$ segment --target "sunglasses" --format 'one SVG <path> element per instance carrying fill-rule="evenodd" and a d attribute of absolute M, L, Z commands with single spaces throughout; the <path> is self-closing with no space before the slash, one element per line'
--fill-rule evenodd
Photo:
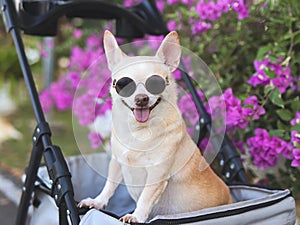
<path fill-rule="evenodd" d="M 118 81 L 114 80 L 113 81 L 113 88 L 115 88 L 117 93 L 121 96 L 124 97 L 129 97 L 136 91 L 137 85 L 141 83 L 145 87 L 148 92 L 154 95 L 156 95 L 160 94 L 164 91 L 166 86 L 169 85 L 169 81 L 167 76 L 164 80 L 164 78 L 158 75 L 152 75 L 146 80 L 145 84 L 144 84 L 140 82 L 137 83 L 132 79 L 128 77 L 124 77 L 119 79 Z"/>

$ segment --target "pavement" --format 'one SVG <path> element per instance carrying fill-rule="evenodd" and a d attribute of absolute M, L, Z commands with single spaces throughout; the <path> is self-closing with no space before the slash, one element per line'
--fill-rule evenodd
<path fill-rule="evenodd" d="M 0 168 L 0 224 L 7 225 L 14 225 L 15 223 L 17 211 L 18 207 L 17 207 L 21 193 L 21 183 L 20 179 L 17 178 L 6 171 Z"/>
<path fill-rule="evenodd" d="M 17 208 L 16 204 L 13 202 L 6 196 L 1 192 L 0 193 L 0 224 L 11 225 L 15 224 L 15 223 Z"/>

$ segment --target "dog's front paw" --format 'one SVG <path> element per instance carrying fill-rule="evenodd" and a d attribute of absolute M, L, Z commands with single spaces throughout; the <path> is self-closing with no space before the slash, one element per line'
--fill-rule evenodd
<path fill-rule="evenodd" d="M 79 202 L 78 206 L 81 208 L 84 207 L 94 208 L 98 210 L 100 209 L 104 209 L 107 205 L 107 202 L 100 201 L 96 198 L 94 199 L 90 198 L 86 198 Z"/>
<path fill-rule="evenodd" d="M 136 217 L 135 217 L 131 214 L 126 214 L 126 215 L 120 218 L 119 220 L 125 224 L 126 223 L 130 223 L 135 222 L 135 223 L 139 222 Z"/>

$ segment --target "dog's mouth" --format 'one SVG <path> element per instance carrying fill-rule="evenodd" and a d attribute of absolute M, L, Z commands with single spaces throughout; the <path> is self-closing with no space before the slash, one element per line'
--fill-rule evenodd
<path fill-rule="evenodd" d="M 150 114 L 150 113 L 161 101 L 161 97 L 159 97 L 155 103 L 149 107 L 139 107 L 133 108 L 128 105 L 124 100 L 122 100 L 123 104 L 127 107 L 132 111 L 134 115 L 136 120 L 141 123 L 144 123 L 148 121 Z"/>

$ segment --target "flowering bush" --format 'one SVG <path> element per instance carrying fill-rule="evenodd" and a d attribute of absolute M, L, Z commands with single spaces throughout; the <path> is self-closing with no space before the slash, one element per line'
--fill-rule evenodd
<path fill-rule="evenodd" d="M 180 35 L 182 46 L 190 49 L 198 55 L 207 63 L 214 74 L 219 84 L 224 91 L 223 96 L 211 96 L 206 100 L 201 91 L 199 93 L 209 114 L 212 105 L 221 112 L 226 110 L 226 130 L 233 143 L 240 151 L 244 159 L 255 169 L 254 173 L 262 169 L 265 173 L 255 181 L 263 180 L 275 187 L 285 187 L 292 188 L 295 194 L 300 194 L 300 170 L 300 112 L 299 94 L 300 90 L 299 64 L 300 52 L 300 2 L 285 0 L 281 1 L 221 0 L 159 0 L 155 2 L 163 15 L 169 29 L 178 31 Z M 54 106 L 60 110 L 70 109 L 73 103 L 73 111 L 82 126 L 87 126 L 91 127 L 91 132 L 88 136 L 94 148 L 98 147 L 109 134 L 102 131 L 98 131 L 91 126 L 100 118 L 110 120 L 111 100 L 108 93 L 107 85 L 96 85 L 110 83 L 109 72 L 107 67 L 98 65 L 106 65 L 101 44 L 102 34 L 90 34 L 86 40 L 81 29 L 76 28 L 73 35 L 73 39 L 85 39 L 85 43 L 82 47 L 76 46 L 72 48 L 69 63 L 68 73 L 40 94 L 45 112 Z M 189 103 L 190 95 L 186 94 L 179 99 L 178 105 L 190 124 L 195 126 L 198 120 L 193 104 Z M 141 1 L 125 0 L 123 4 L 128 7 Z M 147 35 L 145 39 L 151 39 L 162 40 L 163 37 L 155 37 Z M 177 70 L 174 75 L 179 82 L 181 77 Z M 218 104 L 222 99 L 226 100 L 224 106 Z M 190 63 L 188 58 L 184 58 L 185 64 Z M 93 65 L 94 60 L 98 60 L 97 66 Z M 213 119 L 218 119 L 212 114 Z M 149 46 L 154 48 L 158 46 Z"/>

